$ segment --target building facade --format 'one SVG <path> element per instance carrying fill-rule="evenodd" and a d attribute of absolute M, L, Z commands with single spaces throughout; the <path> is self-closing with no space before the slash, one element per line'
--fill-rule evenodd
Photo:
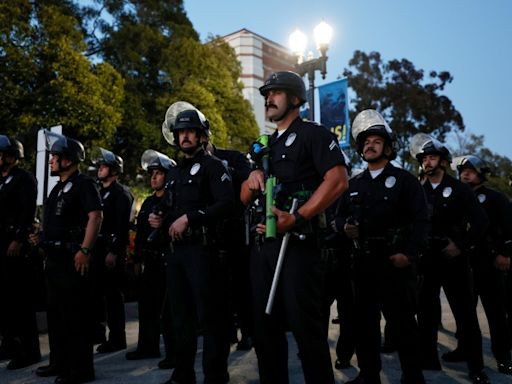
<path fill-rule="evenodd" d="M 252 106 L 257 123 L 261 134 L 265 134 L 272 133 L 276 126 L 265 118 L 264 98 L 259 94 L 259 89 L 263 84 L 266 78 L 274 71 L 293 70 L 296 57 L 285 47 L 246 29 L 242 29 L 238 31 L 225 36 L 222 38 L 234 49 L 242 68 L 241 80 L 244 84 L 243 94 Z"/>

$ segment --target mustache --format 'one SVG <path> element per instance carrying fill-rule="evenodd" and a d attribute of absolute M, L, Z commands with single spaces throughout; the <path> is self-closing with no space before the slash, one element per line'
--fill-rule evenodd
<path fill-rule="evenodd" d="M 277 109 L 277 105 L 276 105 L 272 103 L 268 103 L 266 104 L 265 105 L 266 109 L 268 109 L 272 108 Z"/>
<path fill-rule="evenodd" d="M 374 148 L 370 147 L 371 148 L 367 148 L 364 152 L 365 153 L 371 152 L 376 153 L 376 150 Z"/>

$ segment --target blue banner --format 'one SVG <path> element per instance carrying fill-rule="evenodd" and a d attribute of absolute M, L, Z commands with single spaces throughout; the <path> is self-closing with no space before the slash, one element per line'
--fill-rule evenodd
<path fill-rule="evenodd" d="M 310 114 L 309 106 L 309 99 L 310 101 L 309 94 L 309 89 L 307 89 L 306 92 L 306 100 L 308 100 L 308 101 L 301 106 L 299 110 L 300 118 L 303 120 L 309 120 L 309 112 Z"/>
<path fill-rule="evenodd" d="M 320 104 L 320 117 L 321 124 L 337 135 L 341 149 L 342 148 L 348 148 L 349 144 L 350 124 L 348 110 L 348 83 L 347 79 L 343 79 L 323 85 L 318 87 Z"/>

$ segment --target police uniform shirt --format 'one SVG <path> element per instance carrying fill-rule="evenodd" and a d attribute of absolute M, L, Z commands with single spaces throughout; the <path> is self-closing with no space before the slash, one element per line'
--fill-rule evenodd
<path fill-rule="evenodd" d="M 390 242 L 399 230 L 402 234 L 398 244 L 394 244 L 394 252 L 402 252 L 413 260 L 417 258 L 422 248 L 426 247 L 426 236 L 429 225 L 427 202 L 421 185 L 417 179 L 407 171 L 396 167 L 388 163 L 377 177 L 373 178 L 368 169 L 349 180 L 349 189 L 344 192 L 341 199 L 339 213 L 336 219 L 337 228 L 342 229 L 347 220 L 350 216 L 359 223 L 360 237 L 362 241 L 371 238 L 383 238 Z"/>
<path fill-rule="evenodd" d="M 14 166 L 6 176 L 0 178 L 0 232 L 2 236 L 7 234 L 18 241 L 25 241 L 33 222 L 36 209 L 37 187 L 36 181 L 33 175 L 25 170 Z"/>
<path fill-rule="evenodd" d="M 323 126 L 296 118 L 285 132 L 278 137 L 277 130 L 270 138 L 270 171 L 272 175 L 277 177 L 278 181 L 284 185 L 286 191 L 290 194 L 301 191 L 315 191 L 322 182 L 326 172 L 337 165 L 346 165 L 338 144 L 329 131 Z"/>
<path fill-rule="evenodd" d="M 445 173 L 440 184 L 434 189 L 428 179 L 423 184 L 426 194 L 431 216 L 431 236 L 439 238 L 450 238 L 457 246 L 462 251 L 466 251 L 473 247 L 482 237 L 488 224 L 487 216 L 478 202 L 474 193 L 470 187 L 449 175 Z"/>
<path fill-rule="evenodd" d="M 193 158 L 183 158 L 177 167 L 173 167 L 168 173 L 168 178 L 174 199 L 174 212 L 171 222 L 186 213 L 190 228 L 197 228 L 204 225 L 214 224 L 220 219 L 228 217 L 232 211 L 234 202 L 234 195 L 230 173 L 220 160 L 206 154 L 204 150 L 200 150 Z"/>
<path fill-rule="evenodd" d="M 495 256 L 499 254 L 505 256 L 509 256 L 512 249 L 512 204 L 504 194 L 489 188 L 484 185 L 482 185 L 475 190 L 477 199 L 485 211 L 489 219 L 489 226 L 487 230 L 485 239 L 483 239 L 480 246 L 484 249 L 491 252 L 491 254 Z"/>
<path fill-rule="evenodd" d="M 154 194 L 145 199 L 140 209 L 137 219 L 137 230 L 135 240 L 134 258 L 137 263 L 143 261 L 143 250 L 147 249 L 152 250 L 158 250 L 165 246 L 165 240 L 166 236 L 160 236 L 152 242 L 147 242 L 147 237 L 155 230 L 149 224 L 148 219 L 150 214 L 155 211 L 155 208 L 159 206 L 163 200 L 165 196 L 159 197 Z M 165 231 L 162 231 L 162 235 L 165 235 Z"/>
<path fill-rule="evenodd" d="M 43 226 L 43 232 L 44 240 L 49 241 L 60 241 L 79 242 L 83 240 L 83 236 L 88 220 L 88 214 L 93 211 L 101 211 L 101 202 L 99 193 L 94 181 L 89 177 L 76 170 L 65 182 L 59 181 L 52 190 L 46 202 L 45 206 Z"/>
<path fill-rule="evenodd" d="M 252 170 L 247 158 L 240 152 L 235 150 L 216 149 L 215 147 L 214 156 L 221 160 L 231 173 L 236 205 L 236 212 L 241 216 L 245 210 L 245 207 L 239 198 L 242 184 L 249 176 Z"/>
<path fill-rule="evenodd" d="M 101 187 L 100 192 L 101 201 L 103 212 L 103 220 L 100 233 L 109 245 L 109 250 L 118 255 L 123 255 L 127 246 L 130 221 L 131 209 L 133 201 L 133 197 L 127 188 L 114 180 L 107 188 Z"/>

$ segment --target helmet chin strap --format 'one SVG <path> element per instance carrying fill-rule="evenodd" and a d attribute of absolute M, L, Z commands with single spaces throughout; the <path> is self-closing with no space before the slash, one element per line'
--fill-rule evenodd
<path fill-rule="evenodd" d="M 58 169 L 57 174 L 59 174 L 64 171 L 68 171 L 71 168 L 72 164 L 73 163 L 69 163 L 69 165 L 65 166 L 66 167 L 62 166 L 62 159 L 59 155 L 58 161 L 57 159 L 57 163 L 59 166 L 59 171 Z"/>

